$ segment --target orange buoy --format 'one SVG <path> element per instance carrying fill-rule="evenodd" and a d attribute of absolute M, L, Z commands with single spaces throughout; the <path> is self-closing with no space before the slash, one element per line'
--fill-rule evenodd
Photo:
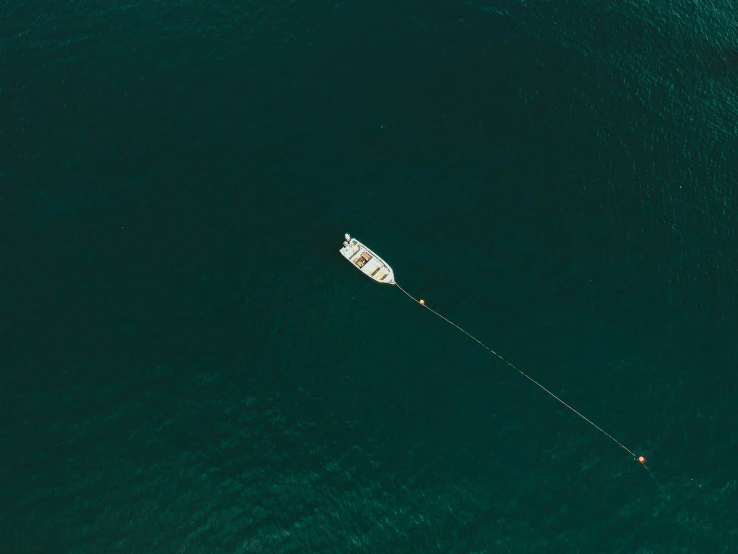
<path fill-rule="evenodd" d="M 421 305 L 425 305 L 425 301 L 422 299 L 421 298 L 419 302 Z"/>
<path fill-rule="evenodd" d="M 647 462 L 646 461 L 645 457 L 641 455 L 642 456 L 638 456 L 638 461 L 643 464 L 643 463 Z"/>

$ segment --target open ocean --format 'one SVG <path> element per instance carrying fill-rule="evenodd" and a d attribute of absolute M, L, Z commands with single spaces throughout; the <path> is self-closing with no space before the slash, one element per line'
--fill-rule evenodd
<path fill-rule="evenodd" d="M 736 554 L 738 544 L 738 9 L 732 0 L 621 2 L 559 0 L 367 1 L 11 0 L 0 10 L 0 553 L 529 554 Z M 407 299 L 397 288 L 374 283 L 352 268 L 337 252 L 347 231 L 392 264 L 399 284 L 511 361 L 635 452 L 646 456 L 652 477 L 629 454 L 451 326 Z"/>

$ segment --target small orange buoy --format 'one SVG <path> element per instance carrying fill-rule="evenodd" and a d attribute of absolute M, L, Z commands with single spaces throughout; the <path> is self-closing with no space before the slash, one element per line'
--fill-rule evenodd
<path fill-rule="evenodd" d="M 421 305 L 425 305 L 425 301 L 422 299 L 420 299 L 419 302 Z"/>
<path fill-rule="evenodd" d="M 637 458 L 640 463 L 644 464 L 646 461 L 645 457 L 641 455 L 642 456 L 638 456 L 638 458 Z"/>

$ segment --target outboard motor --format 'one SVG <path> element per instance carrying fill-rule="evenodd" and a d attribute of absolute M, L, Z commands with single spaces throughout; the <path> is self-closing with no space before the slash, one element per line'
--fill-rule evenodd
<path fill-rule="evenodd" d="M 348 247 L 349 243 L 346 241 L 344 241 L 343 244 L 344 247 Z"/>

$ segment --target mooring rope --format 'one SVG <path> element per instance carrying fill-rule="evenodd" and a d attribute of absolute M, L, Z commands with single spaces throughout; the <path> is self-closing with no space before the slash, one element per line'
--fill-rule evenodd
<path fill-rule="evenodd" d="M 459 330 L 491 353 L 517 372 L 544 391 L 586 422 L 610 439 L 631 455 L 635 461 L 637 461 L 645 468 L 658 484 L 658 480 L 654 477 L 649 468 L 645 464 L 646 460 L 643 456 L 639 456 L 614 437 L 545 387 L 495 351 L 490 348 L 468 332 L 458 325 L 426 305 L 424 300 L 418 300 L 410 294 L 396 282 L 394 284 L 406 295 L 412 300 Z"/>

